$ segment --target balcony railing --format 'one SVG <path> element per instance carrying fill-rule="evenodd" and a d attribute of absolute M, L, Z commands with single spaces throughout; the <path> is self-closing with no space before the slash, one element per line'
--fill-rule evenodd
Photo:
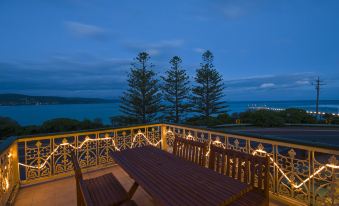
<path fill-rule="evenodd" d="M 110 152 L 147 145 L 152 145 L 171 152 L 174 137 L 178 136 L 212 144 L 222 147 L 256 155 L 268 155 L 270 160 L 270 188 L 271 194 L 287 201 L 292 201 L 299 204 L 316 205 L 334 205 L 339 204 L 339 150 L 335 147 L 323 147 L 298 144 L 290 142 L 227 133 L 218 131 L 171 124 L 150 124 L 137 126 L 91 131 L 75 132 L 14 138 L 9 138 L 0 145 L 0 204 L 4 205 L 13 199 L 19 185 L 24 185 L 47 181 L 67 176 L 72 175 L 73 167 L 70 153 L 75 150 L 81 167 L 85 170 L 95 170 L 113 165 L 114 161 L 110 156 Z"/>

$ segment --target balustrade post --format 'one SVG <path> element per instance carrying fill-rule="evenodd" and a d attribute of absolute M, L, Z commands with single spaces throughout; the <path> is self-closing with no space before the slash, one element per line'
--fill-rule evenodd
<path fill-rule="evenodd" d="M 167 150 L 167 146 L 168 148 L 167 141 L 167 134 L 166 125 L 162 124 L 161 127 L 161 142 L 162 140 L 161 145 L 162 150 L 168 151 Z"/>
<path fill-rule="evenodd" d="M 96 165 L 97 167 L 100 163 L 99 156 L 99 142 L 98 141 L 94 142 L 96 143 Z M 99 139 L 100 137 L 99 138 L 99 134 L 97 131 L 95 134 L 95 139 Z"/>
<path fill-rule="evenodd" d="M 251 154 L 251 141 L 250 140 L 246 140 L 246 146 L 245 146 L 247 151 L 245 151 L 249 154 Z"/>
<path fill-rule="evenodd" d="M 317 199 L 316 201 L 317 196 L 316 192 L 317 188 L 317 181 L 315 178 L 312 178 L 309 182 L 310 184 L 309 189 L 310 193 L 309 198 L 310 200 L 309 205 L 317 205 Z M 309 171 L 309 175 L 314 174 L 314 173 L 317 169 L 316 166 L 317 166 L 316 162 L 316 158 L 315 157 L 316 152 L 315 150 L 311 150 L 310 152 L 309 150 L 310 156 Z M 321 178 L 317 180 L 321 180 Z"/>
<path fill-rule="evenodd" d="M 308 193 L 307 191 L 308 199 L 308 204 L 310 205 L 314 205 L 313 202 L 313 190 L 314 179 L 312 179 L 307 183 L 308 185 Z M 308 160 L 308 176 L 310 177 L 314 170 L 313 165 L 313 151 L 308 150 L 307 152 Z"/>
<path fill-rule="evenodd" d="M 13 162 L 12 167 L 13 165 L 13 171 L 14 175 L 13 173 L 14 183 L 16 185 L 18 185 L 20 180 L 19 163 L 18 146 L 18 142 L 16 141 L 12 147 L 11 151 L 10 152 L 11 157 Z"/>
<path fill-rule="evenodd" d="M 278 193 L 279 184 L 278 177 L 279 172 L 277 167 L 273 166 L 273 191 L 271 192 Z M 273 149 L 273 161 L 277 163 L 278 161 L 278 157 L 277 157 L 279 152 L 278 149 L 278 145 L 274 145 L 276 144 L 272 145 Z"/>

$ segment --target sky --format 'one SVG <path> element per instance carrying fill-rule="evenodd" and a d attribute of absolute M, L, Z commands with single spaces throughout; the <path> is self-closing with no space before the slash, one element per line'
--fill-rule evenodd
<path fill-rule="evenodd" d="M 118 98 L 127 87 L 126 80 L 131 63 L 138 53 L 144 51 L 149 53 L 156 72 L 159 78 L 169 66 L 169 59 L 175 55 L 179 55 L 183 61 L 182 65 L 190 76 L 190 80 L 194 83 L 195 70 L 199 68 L 202 53 L 208 49 L 213 52 L 215 58 L 214 66 L 222 74 L 225 85 L 225 97 L 227 101 L 259 100 L 307 100 L 315 98 L 315 90 L 311 83 L 319 76 L 325 83 L 321 91 L 321 99 L 339 99 L 339 1 L 284 0 L 270 1 L 240 0 L 236 1 L 220 0 L 200 0 L 142 1 L 80 0 L 36 1 L 1 0 L 0 5 L 0 93 L 19 93 L 31 95 L 51 95 L 71 97 L 85 97 Z"/>

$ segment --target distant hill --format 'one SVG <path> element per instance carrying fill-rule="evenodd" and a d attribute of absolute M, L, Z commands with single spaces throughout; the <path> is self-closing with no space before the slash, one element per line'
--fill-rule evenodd
<path fill-rule="evenodd" d="M 0 94 L 0 105 L 6 106 L 25 105 L 36 105 L 67 104 L 85 104 L 106 103 L 113 103 L 118 101 L 116 100 L 111 100 L 96 98 L 70 98 L 66 97 L 48 96 L 33 96 L 18 94 Z"/>

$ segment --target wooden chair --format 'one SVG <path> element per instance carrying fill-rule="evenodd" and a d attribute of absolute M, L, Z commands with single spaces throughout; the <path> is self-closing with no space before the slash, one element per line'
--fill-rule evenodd
<path fill-rule="evenodd" d="M 136 206 L 136 203 L 130 199 L 129 195 L 112 173 L 107 174 L 97 177 L 89 179 L 84 180 L 82 173 L 75 154 L 72 152 L 72 158 L 75 174 L 76 183 L 77 205 L 80 206 L 113 206 L 117 205 L 124 206 Z"/>
<path fill-rule="evenodd" d="M 250 192 L 246 193 L 237 200 L 230 205 L 246 206 L 247 205 L 269 205 L 269 185 L 268 181 L 269 173 L 269 161 L 268 157 L 262 157 L 244 153 L 215 146 L 211 144 L 210 148 L 209 159 L 209 168 L 219 173 L 233 178 L 245 183 L 249 184 L 254 188 Z"/>
<path fill-rule="evenodd" d="M 205 166 L 206 162 L 206 156 L 208 144 L 182 138 L 176 137 L 175 138 L 173 148 L 173 154 L 179 157 L 183 158 L 187 160 L 195 163 L 202 166 Z"/>

